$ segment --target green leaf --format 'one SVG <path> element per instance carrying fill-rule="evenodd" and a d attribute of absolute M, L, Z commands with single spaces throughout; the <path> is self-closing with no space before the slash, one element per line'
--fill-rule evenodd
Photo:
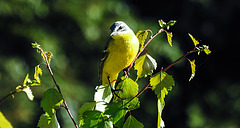
<path fill-rule="evenodd" d="M 199 43 L 189 32 L 188 34 L 192 40 L 194 44 L 195 48 Z"/>
<path fill-rule="evenodd" d="M 117 85 L 116 90 L 119 90 L 115 92 L 117 93 L 116 94 L 122 99 L 117 98 L 119 97 L 114 96 L 114 101 L 127 99 L 132 98 L 136 96 L 138 92 L 138 84 L 130 78 L 123 76 L 121 78 L 122 81 Z"/>
<path fill-rule="evenodd" d="M 42 56 L 44 61 L 47 62 L 48 61 L 48 62 L 50 66 L 51 57 L 52 59 L 53 55 L 52 52 L 45 52 L 47 60 L 47 61 L 46 61 L 45 57 L 43 53 L 41 53 L 41 57 Z"/>
<path fill-rule="evenodd" d="M 0 110 L 0 128 L 13 128 L 13 126 L 11 124 L 5 117 Z"/>
<path fill-rule="evenodd" d="M 118 101 L 110 103 L 109 103 L 106 108 L 105 114 L 110 115 L 111 115 L 111 116 L 113 119 L 113 124 L 114 124 L 118 127 L 122 127 L 125 117 L 125 116 L 127 112 L 127 108 L 125 107 L 124 106 L 124 102 L 122 101 Z"/>
<path fill-rule="evenodd" d="M 157 95 L 158 101 L 158 121 L 157 126 L 158 128 L 163 127 L 164 127 L 164 123 L 161 117 L 161 114 L 163 109 L 165 105 L 164 97 L 165 99 L 165 97 L 175 84 L 175 83 L 171 75 L 169 75 L 165 72 L 160 72 L 156 74 L 150 78 L 150 83 L 152 87 L 152 91 L 153 89 L 156 95 Z"/>
<path fill-rule="evenodd" d="M 86 128 L 113 128 L 112 122 L 109 119 L 107 115 L 106 115 L 102 112 L 95 110 L 91 111 L 87 111 L 83 113 L 83 125 L 79 127 Z"/>
<path fill-rule="evenodd" d="M 189 81 L 190 81 L 194 78 L 196 69 L 195 60 L 192 61 L 188 59 L 190 63 L 191 67 L 191 69 L 192 73 L 190 78 Z"/>
<path fill-rule="evenodd" d="M 123 126 L 123 128 L 142 128 L 145 126 L 143 124 L 136 119 L 131 115 L 127 118 L 127 119 Z"/>
<path fill-rule="evenodd" d="M 172 47 L 172 36 L 173 38 L 172 32 L 166 32 L 167 36 L 167 39 L 170 46 Z"/>
<path fill-rule="evenodd" d="M 167 25 L 166 24 L 162 19 L 160 20 L 158 20 L 158 22 L 161 28 L 162 28 Z"/>
<path fill-rule="evenodd" d="M 37 127 L 44 128 L 60 128 L 60 126 L 56 116 L 56 114 L 54 114 L 53 118 L 51 117 L 47 114 L 42 114 L 38 122 L 38 123 Z"/>
<path fill-rule="evenodd" d="M 209 48 L 209 46 L 205 45 L 203 45 L 203 49 L 206 54 L 209 55 L 211 52 Z"/>
<path fill-rule="evenodd" d="M 157 68 L 157 64 L 155 59 L 153 59 L 150 55 L 146 54 L 145 54 L 141 56 L 135 61 L 134 69 L 137 70 L 137 77 L 136 82 L 139 78 L 143 77 L 147 77 L 147 75 L 151 75 L 156 68 Z"/>
<path fill-rule="evenodd" d="M 38 64 L 36 67 L 35 65 L 35 69 L 34 78 L 38 83 L 41 83 L 41 81 L 39 77 L 39 75 L 42 75 L 42 70 Z"/>
<path fill-rule="evenodd" d="M 174 26 L 177 21 L 173 20 L 170 20 L 167 24 L 167 26 Z"/>
<path fill-rule="evenodd" d="M 122 100 L 114 102 L 109 103 L 106 108 L 105 114 L 109 115 L 113 118 L 113 122 L 115 125 L 116 126 L 120 128 L 123 126 L 123 121 L 124 123 L 125 116 L 128 110 L 133 110 L 140 107 L 140 103 L 138 99 L 139 98 L 133 98 L 135 99 Z"/>
<path fill-rule="evenodd" d="M 36 42 L 32 43 L 31 42 L 32 47 L 38 49 L 40 49 L 40 45 Z"/>
<path fill-rule="evenodd" d="M 46 112 L 51 116 L 55 113 L 55 109 L 59 108 L 63 101 L 63 97 L 62 96 L 56 89 L 52 88 L 51 88 L 46 91 L 44 93 L 43 97 L 41 101 L 41 106 L 45 112 Z"/>
<path fill-rule="evenodd" d="M 140 50 L 142 49 L 144 44 L 145 40 L 146 39 L 148 34 L 146 30 L 139 30 L 136 35 L 137 39 L 138 37 L 139 42 Z"/>
<path fill-rule="evenodd" d="M 164 106 L 158 98 L 157 107 L 158 105 L 158 115 L 157 128 L 163 128 L 165 126 L 161 116 L 162 111 L 164 107 Z"/>
<path fill-rule="evenodd" d="M 29 77 L 29 74 L 27 74 L 23 82 L 23 85 L 27 85 L 28 82 L 32 82 L 31 81 L 28 77 Z"/>
<path fill-rule="evenodd" d="M 79 115 L 79 123 L 80 121 L 79 126 L 83 125 L 83 123 L 84 123 L 82 119 L 83 119 L 83 116 L 84 112 L 88 111 L 92 111 L 96 105 L 96 102 L 89 102 L 85 103 L 80 107 L 78 111 Z"/>
<path fill-rule="evenodd" d="M 152 91 L 153 89 L 155 93 L 155 95 L 156 93 L 158 100 L 159 98 L 164 105 L 164 99 L 166 95 L 167 95 L 169 91 L 171 91 L 173 85 L 174 87 L 175 83 L 171 75 L 169 75 L 165 72 L 160 72 L 156 74 L 150 78 L 150 83 L 152 87 Z"/>
<path fill-rule="evenodd" d="M 158 20 L 159 24 L 162 29 L 167 28 L 167 30 L 177 22 L 175 20 L 171 20 L 167 23 L 162 20 Z"/>

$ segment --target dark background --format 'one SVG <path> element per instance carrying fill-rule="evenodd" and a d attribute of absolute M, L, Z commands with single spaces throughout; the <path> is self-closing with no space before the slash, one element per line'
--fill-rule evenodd
<path fill-rule="evenodd" d="M 53 71 L 58 83 L 61 87 L 65 98 L 76 120 L 78 115 L 77 111 L 82 104 L 93 99 L 94 90 L 95 86 L 100 84 L 98 80 L 98 68 L 101 57 L 101 53 L 109 36 L 109 28 L 114 21 L 121 20 L 126 22 L 135 33 L 139 30 L 150 29 L 155 33 L 159 28 L 157 20 L 162 19 L 166 22 L 170 20 L 177 20 L 176 25 L 169 30 L 173 32 L 173 47 L 169 46 L 166 39 L 166 35 L 162 34 L 152 41 L 147 48 L 149 54 L 158 61 L 158 72 L 162 66 L 164 68 L 193 48 L 192 42 L 188 35 L 189 32 L 202 44 L 208 44 L 212 53 L 208 56 L 203 54 L 190 56 L 190 59 L 196 58 L 197 70 L 195 78 L 189 82 L 188 80 L 191 74 L 190 64 L 186 61 L 182 61 L 166 72 L 174 76 L 176 85 L 166 98 L 166 103 L 162 117 L 165 123 L 166 127 L 175 128 L 198 128 L 202 127 L 215 128 L 236 128 L 240 127 L 240 87 L 238 61 L 238 45 L 240 5 L 240 0 L 182 0 L 148 1 L 131 0 L 119 1 L 102 0 L 98 1 L 90 0 L 85 1 L 81 0 L 20 0 L 0 0 L 0 98 L 4 97 L 18 85 L 22 83 L 27 73 L 33 78 L 34 66 L 42 62 L 40 55 L 31 46 L 31 42 L 38 42 L 47 51 L 51 51 L 54 56 L 51 63 Z M 53 82 L 42 64 L 43 74 L 41 78 L 44 85 L 32 88 L 35 98 L 33 101 L 29 101 L 24 93 L 20 93 L 16 94 L 14 99 L 9 98 L 0 107 L 0 109 L 13 126 L 17 128 L 36 127 L 38 119 L 42 113 L 40 106 L 40 101 L 45 90 L 53 86 Z M 139 97 L 141 102 L 141 108 L 131 112 L 138 120 L 144 124 L 146 128 L 156 127 L 157 119 L 157 100 L 153 91 L 147 90 L 144 94 Z M 62 127 L 74 127 L 66 112 L 62 109 L 58 113 L 59 121 Z M 140 88 L 146 85 L 148 79 L 143 79 L 139 81 Z"/>

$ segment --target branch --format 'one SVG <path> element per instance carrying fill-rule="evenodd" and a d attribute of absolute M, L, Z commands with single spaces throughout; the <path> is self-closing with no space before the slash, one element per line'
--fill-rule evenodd
<path fill-rule="evenodd" d="M 12 92 L 7 95 L 0 100 L 0 105 L 9 97 L 13 95 L 19 91 L 15 91 L 13 92 Z"/>
<path fill-rule="evenodd" d="M 153 35 L 152 31 L 150 30 L 145 30 L 151 33 L 149 40 L 147 41 L 143 47 L 138 53 L 128 68 L 126 73 L 125 76 L 127 75 L 131 68 L 132 68 L 133 64 L 143 51 L 144 51 L 147 46 L 156 36 L 166 30 L 160 29 L 158 32 Z"/>
<path fill-rule="evenodd" d="M 50 74 L 55 85 L 53 86 L 56 86 L 60 94 L 62 94 L 61 91 L 60 87 L 57 83 L 54 76 L 49 63 L 47 57 L 46 53 L 42 50 L 44 49 L 39 48 L 44 56 L 46 63 L 47 68 Z M 75 121 L 70 111 L 64 98 L 63 99 L 63 103 L 65 107 L 64 107 L 69 115 L 76 128 L 78 128 L 78 126 Z"/>
<path fill-rule="evenodd" d="M 193 53 L 198 52 L 198 50 L 196 50 L 196 46 L 194 49 L 189 52 L 188 52 L 184 55 L 175 61 L 167 67 L 164 69 L 162 67 L 161 72 L 165 72 L 177 63 L 181 61 L 182 60 L 186 59 L 187 56 Z M 135 96 L 136 97 L 137 97 L 143 93 L 143 92 L 149 88 L 150 84 L 150 82 Z"/>

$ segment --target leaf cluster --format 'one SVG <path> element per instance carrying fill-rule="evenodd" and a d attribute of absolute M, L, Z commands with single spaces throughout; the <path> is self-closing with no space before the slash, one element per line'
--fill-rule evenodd
<path fill-rule="evenodd" d="M 130 77 L 125 75 L 120 78 L 120 82 L 116 85 L 113 96 L 106 92 L 108 91 L 101 91 L 102 95 L 106 95 L 112 97 L 111 101 L 103 99 L 102 103 L 98 100 L 90 105 L 89 104 L 89 109 L 85 109 L 85 103 L 79 110 L 82 114 L 82 110 L 88 110 L 79 117 L 81 126 L 84 127 L 91 127 L 89 121 L 93 120 L 96 118 L 88 120 L 91 112 L 98 113 L 98 117 L 102 117 L 96 122 L 100 123 L 92 127 L 101 127 L 104 125 L 100 125 L 101 124 L 108 124 L 108 127 L 126 127 L 124 128 L 131 127 L 143 127 L 143 124 L 136 120 L 130 112 L 140 107 L 140 102 L 137 97 L 143 93 L 146 89 L 151 88 L 156 95 L 157 101 L 158 111 L 157 128 L 164 127 L 164 123 L 162 119 L 162 111 L 165 105 L 165 97 L 172 89 L 175 85 L 175 82 L 172 76 L 166 72 L 170 68 L 178 62 L 185 59 L 189 60 L 192 70 L 192 74 L 189 80 L 191 80 L 195 75 L 196 69 L 195 60 L 191 60 L 187 58 L 188 55 L 197 52 L 205 52 L 207 55 L 211 53 L 207 45 L 198 46 L 199 42 L 190 34 L 189 35 L 193 42 L 194 46 L 193 50 L 192 50 L 184 55 L 164 69 L 163 68 L 159 71 L 153 75 L 157 67 L 157 61 L 147 53 L 143 54 L 143 52 L 152 39 L 156 37 L 159 33 L 165 32 L 167 36 L 167 40 L 170 46 L 173 46 L 172 40 L 173 36 L 172 32 L 168 32 L 169 28 L 174 25 L 177 21 L 172 20 L 167 23 L 162 20 L 158 20 L 160 28 L 158 32 L 153 35 L 151 30 L 142 30 L 138 31 L 136 35 L 139 41 L 140 45 L 140 50 L 133 62 L 128 69 L 129 71 L 134 62 L 134 68 L 137 72 L 137 77 L 135 81 L 130 78 Z M 147 78 L 148 76 L 150 79 L 149 83 L 140 91 L 138 91 L 139 86 L 137 82 L 142 78 Z M 132 105 L 128 108 L 126 106 L 128 102 L 131 103 L 137 103 L 136 107 L 131 107 Z M 102 104 L 102 110 L 94 109 L 93 105 L 100 105 Z M 109 87 L 105 86 L 105 90 L 114 90 Z M 131 115 L 125 118 L 127 112 Z M 148 32 L 151 34 L 147 40 Z M 100 90 L 96 88 L 98 94 Z M 111 120 L 112 124 L 108 122 Z M 102 122 L 107 121 L 104 123 Z"/>
<path fill-rule="evenodd" d="M 202 52 L 208 55 L 211 53 L 209 46 L 205 45 L 198 46 L 199 42 L 190 34 L 189 35 L 194 45 L 193 49 L 165 68 L 162 67 L 160 71 L 156 71 L 157 67 L 157 63 L 155 59 L 147 53 L 143 52 L 152 39 L 163 32 L 166 32 L 168 44 L 172 47 L 173 45 L 172 40 L 173 36 L 172 32 L 168 32 L 169 28 L 177 22 L 172 20 L 167 23 L 162 20 L 158 21 L 160 27 L 159 31 L 153 35 L 152 30 L 140 30 L 136 35 L 140 44 L 140 50 L 132 63 L 129 67 L 127 72 L 114 87 L 102 85 L 96 87 L 96 92 L 94 96 L 94 101 L 85 103 L 78 109 L 79 119 L 78 117 L 79 125 L 77 125 L 73 118 L 63 97 L 59 86 L 54 77 L 50 66 L 50 62 L 53 56 L 52 52 L 45 52 L 38 43 L 32 43 L 32 47 L 36 49 L 39 54 L 43 57 L 43 62 L 36 66 L 32 81 L 29 77 L 29 74 L 27 74 L 22 84 L 22 85 L 17 86 L 15 91 L 11 93 L 0 101 L 0 104 L 9 96 L 19 92 L 25 92 L 30 100 L 34 99 L 31 89 L 31 87 L 41 85 L 41 81 L 40 77 L 43 73 L 40 66 L 45 64 L 55 84 L 54 86 L 46 90 L 43 95 L 40 106 L 43 108 L 44 113 L 41 115 L 37 126 L 41 128 L 60 128 L 56 114 L 56 111 L 62 107 L 66 109 L 76 128 L 80 127 L 85 128 L 116 128 L 114 127 L 123 128 L 142 128 L 145 126 L 130 113 L 140 107 L 140 101 L 138 97 L 147 89 L 151 89 L 153 93 L 155 93 L 157 100 L 157 116 L 158 114 L 157 123 L 157 128 L 164 127 L 164 123 L 162 119 L 162 112 L 165 105 L 165 98 L 173 88 L 175 86 L 175 82 L 172 76 L 166 71 L 179 61 L 187 59 L 189 61 L 192 73 L 189 81 L 194 78 L 196 70 L 195 60 L 188 59 L 187 56 L 194 53 L 198 53 L 198 55 Z M 142 89 L 139 91 L 138 79 L 149 78 L 149 83 Z M 136 78 L 134 81 L 129 74 L 128 77 L 128 72 L 132 67 L 134 62 L 134 70 L 136 70 Z M 0 119 L 1 117 L 6 125 L 8 122 L 0 112 Z M 150 33 L 149 39 L 148 37 L 148 33 Z"/>

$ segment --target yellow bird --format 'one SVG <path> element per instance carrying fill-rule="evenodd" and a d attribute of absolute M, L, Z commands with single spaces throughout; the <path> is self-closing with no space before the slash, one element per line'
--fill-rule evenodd
<path fill-rule="evenodd" d="M 102 85 L 109 85 L 109 81 L 108 78 L 110 78 L 111 84 L 114 87 L 116 81 L 119 73 L 130 65 L 136 56 L 139 50 L 139 43 L 138 39 L 134 33 L 125 23 L 121 21 L 116 21 L 110 28 L 111 33 L 109 41 L 107 43 L 107 47 L 104 51 L 105 57 L 101 60 L 99 74 Z"/>

